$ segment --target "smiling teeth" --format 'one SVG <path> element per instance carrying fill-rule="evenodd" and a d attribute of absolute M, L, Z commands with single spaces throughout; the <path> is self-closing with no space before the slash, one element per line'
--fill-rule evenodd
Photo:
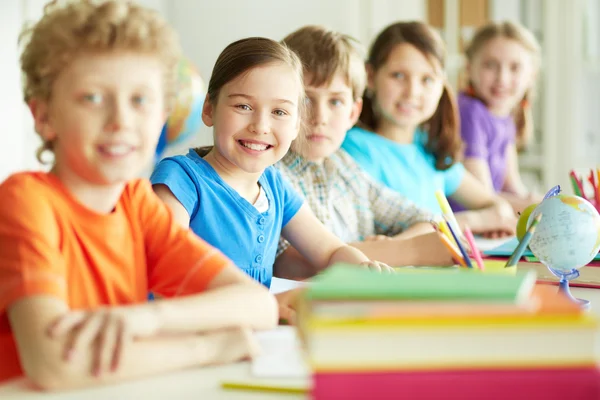
<path fill-rule="evenodd" d="M 413 109 L 417 108 L 416 105 L 406 103 L 402 103 L 398 105 L 403 108 L 409 108 Z"/>
<path fill-rule="evenodd" d="M 132 147 L 127 145 L 112 145 L 108 146 L 104 146 L 102 147 L 103 151 L 113 156 L 121 156 L 126 154 L 131 151 Z"/>
<path fill-rule="evenodd" d="M 268 147 L 268 145 L 259 144 L 243 142 L 244 141 L 240 141 L 240 145 L 241 143 L 243 146 L 252 150 L 259 151 L 263 151 L 267 149 Z"/>

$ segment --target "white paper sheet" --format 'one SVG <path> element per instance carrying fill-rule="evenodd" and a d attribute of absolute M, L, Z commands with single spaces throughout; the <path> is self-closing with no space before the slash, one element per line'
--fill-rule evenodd
<path fill-rule="evenodd" d="M 281 326 L 274 330 L 255 333 L 260 344 L 262 351 L 260 355 L 252 361 L 252 374 L 254 377 L 267 378 L 306 378 L 310 375 L 308 366 L 301 350 L 301 346 L 295 328 L 290 326 Z"/>
<path fill-rule="evenodd" d="M 270 291 L 271 293 L 275 294 L 305 286 L 307 283 L 299 281 L 284 279 L 273 277 L 271 282 Z"/>

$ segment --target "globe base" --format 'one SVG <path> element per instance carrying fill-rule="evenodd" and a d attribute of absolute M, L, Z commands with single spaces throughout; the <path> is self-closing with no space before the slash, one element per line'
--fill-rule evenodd
<path fill-rule="evenodd" d="M 582 309 L 587 310 L 591 309 L 591 304 L 589 300 L 579 299 L 573 296 L 570 290 L 569 281 L 563 278 L 559 282 L 559 293 L 561 293 L 568 297 L 571 300 L 579 305 Z"/>

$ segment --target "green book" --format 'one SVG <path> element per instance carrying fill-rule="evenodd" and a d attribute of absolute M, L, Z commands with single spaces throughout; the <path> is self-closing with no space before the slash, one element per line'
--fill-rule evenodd
<path fill-rule="evenodd" d="M 534 271 L 518 271 L 513 275 L 486 274 L 474 269 L 459 268 L 417 269 L 406 271 L 399 270 L 395 273 L 381 273 L 346 264 L 336 264 L 314 278 L 308 289 L 307 295 L 310 300 L 473 300 L 511 302 L 517 303 L 529 297 L 535 284 L 536 276 Z"/>

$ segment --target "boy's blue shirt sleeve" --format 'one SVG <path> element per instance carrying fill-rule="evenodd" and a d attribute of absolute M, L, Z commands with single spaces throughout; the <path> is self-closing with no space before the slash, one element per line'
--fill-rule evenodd
<path fill-rule="evenodd" d="M 199 194 L 194 183 L 193 179 L 186 170 L 182 160 L 177 159 L 184 156 L 176 156 L 178 157 L 166 158 L 159 162 L 152 174 L 150 178 L 152 185 L 161 184 L 166 185 L 177 199 L 184 207 L 190 216 L 194 215 L 198 207 Z"/>

